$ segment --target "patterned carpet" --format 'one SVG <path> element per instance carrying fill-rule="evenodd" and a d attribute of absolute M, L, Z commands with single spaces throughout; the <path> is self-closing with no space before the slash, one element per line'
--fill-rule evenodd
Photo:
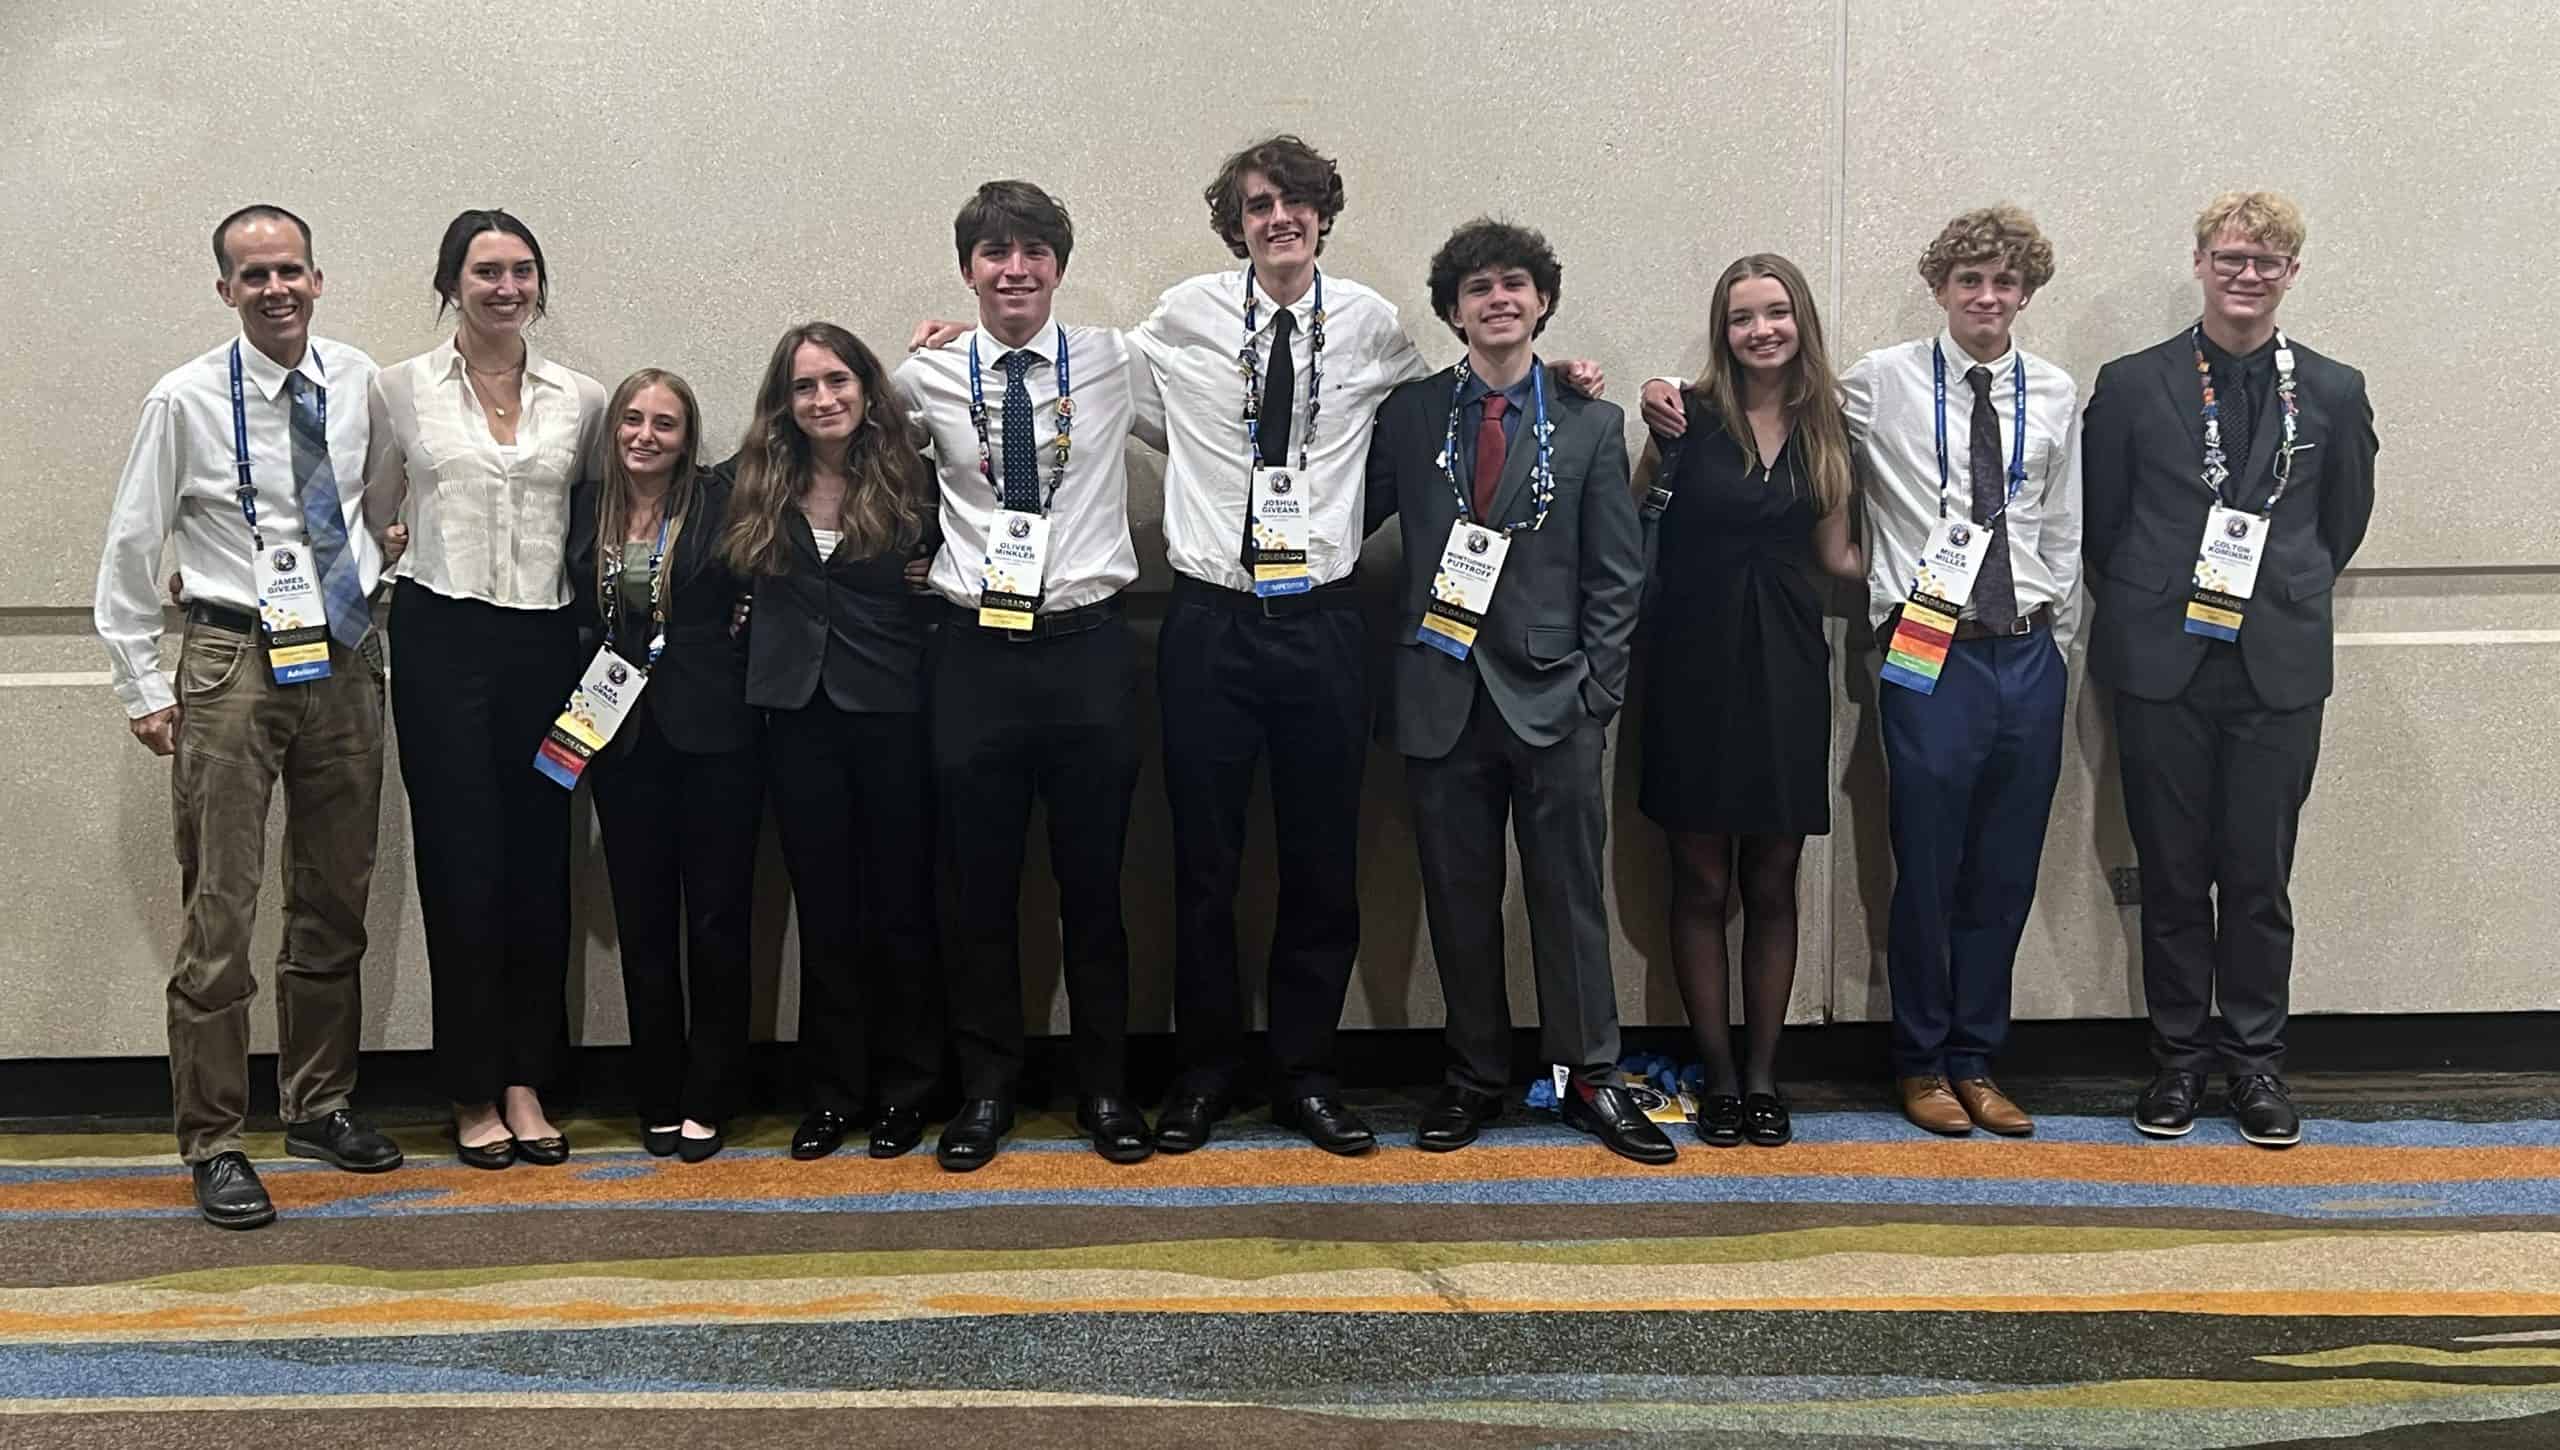
<path fill-rule="evenodd" d="M 945 1176 L 929 1159 L 789 1161 L 774 1120 L 703 1166 L 647 1158 L 619 1125 L 577 1123 L 570 1166 L 485 1173 L 455 1165 L 431 1126 L 402 1131 L 411 1166 L 369 1179 L 282 1159 L 274 1138 L 252 1142 L 285 1219 L 247 1235 L 202 1226 L 158 1135 L 0 1135 L 0 1445 L 146 1447 L 224 1441 L 311 1445 L 909 1445 L 1670 1446 L 2548 1447 L 2560 1444 L 2560 1118 L 2540 1096 L 2510 1121 L 2456 1122 L 2422 1102 L 2321 1109 L 2304 1147 L 2270 1154 L 2213 1119 L 2180 1143 L 2148 1142 L 2096 1094 L 2025 1141 L 1936 1141 L 1887 1114 L 1807 1101 L 1788 1150 L 1688 1148 L 1668 1171 L 1622 1163 L 1542 1114 L 1515 1113 L 1471 1151 L 1436 1157 L 1401 1146 L 1414 1112 L 1402 1098 L 1364 1100 L 1393 1145 L 1364 1160 L 1330 1159 L 1252 1121 L 1201 1153 L 1115 1169 L 1042 1117 L 986 1172 Z"/>

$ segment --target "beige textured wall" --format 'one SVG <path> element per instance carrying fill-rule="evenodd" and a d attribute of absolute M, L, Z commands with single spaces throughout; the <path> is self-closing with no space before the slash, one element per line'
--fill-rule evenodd
<path fill-rule="evenodd" d="M 2301 859 L 2299 1007 L 2318 1010 L 2560 1007 L 2543 965 L 2560 916 L 2534 879 L 2560 789 L 2540 671 L 2560 657 L 2560 522 L 2515 507 L 2504 459 L 2560 452 L 2547 340 L 2560 317 L 2530 276 L 2560 225 L 2560 197 L 2533 170 L 2559 143 L 2560 14 L 2518 4 L 2230 3 L 2206 12 L 2120 0 L 1725 0 L 1655 7 L 1528 7 L 1489 27 L 1481 5 L 1312 3 L 1284 39 L 1256 41 L 1235 6 L 1114 1 L 941 5 L 453 0 L 383 4 L 15 3 L 0 41 L 1 275 L 11 280 L 0 331 L 0 739 L 2 1057 L 159 1051 L 159 979 L 176 931 L 164 768 L 127 739 L 86 620 L 100 528 L 137 401 L 158 373 L 225 335 L 204 233 L 242 200 L 281 201 L 318 228 L 325 331 L 395 360 L 437 339 L 427 278 L 440 225 L 462 205 L 508 205 L 540 231 L 556 277 L 545 348 L 608 381 L 643 363 L 677 367 L 698 385 L 716 442 L 740 425 L 756 366 L 781 326 L 823 314 L 893 347 L 917 314 L 966 314 L 947 222 L 976 180 L 1023 174 L 1070 202 L 1080 233 L 1061 312 L 1130 323 L 1171 280 L 1225 263 L 1196 195 L 1220 155 L 1262 131 L 1296 127 L 1343 160 L 1352 201 L 1327 262 L 1394 298 L 1435 361 L 1453 354 L 1420 285 L 1426 256 L 1452 223 L 1487 209 L 1545 228 L 1567 263 L 1565 298 L 1546 350 L 1604 361 L 1623 400 L 1646 373 L 1703 359 L 1702 287 L 1732 254 L 1774 248 L 1807 265 L 1844 355 L 1934 326 L 1910 262 L 1945 215 L 1999 197 L 2035 208 L 2062 256 L 2022 335 L 2082 377 L 2192 315 L 2184 227 L 2206 194 L 2243 182 L 2288 188 L 2310 209 L 2314 237 L 2289 324 L 2369 373 L 2386 447 L 2376 530 L 2341 596 L 2341 680 Z M 2131 918 L 2109 902 L 2104 871 L 2128 863 L 2101 700 L 2074 693 L 2072 747 L 2018 992 L 2023 1015 L 2120 1015 L 2136 1009 Z M 1867 656 L 1843 655 L 1837 720 L 1838 831 L 1807 855 L 1798 1018 L 1883 1016 L 1880 910 L 1889 884 Z M 1396 761 L 1373 754 L 1356 1024 L 1437 1021 Z M 1618 970 L 1629 1020 L 1680 1021 L 1662 944 L 1659 841 L 1632 811 L 1632 761 L 1616 759 Z M 367 1019 L 373 1046 L 426 1042 L 424 970 L 396 784 L 386 805 Z M 1168 1020 L 1167 832 L 1154 770 L 1143 779 L 1128 880 L 1141 1028 Z M 589 1041 L 617 1041 L 622 1026 L 600 862 L 587 851 L 578 992 Z M 788 905 L 772 869 L 759 921 L 761 1021 L 787 1036 L 793 999 Z M 1153 459 L 1134 455 L 1152 580 L 1161 583 Z M 1245 912 L 1248 953 L 1269 919 L 1266 831 Z M 1002 46 L 1048 63 L 1019 84 L 988 78 Z M 1055 957 L 1034 947 L 1035 996 L 1055 997 Z M 1530 1005 L 1515 906 L 1514 1000 Z M 1036 870 L 1025 910 L 1051 904 Z"/>

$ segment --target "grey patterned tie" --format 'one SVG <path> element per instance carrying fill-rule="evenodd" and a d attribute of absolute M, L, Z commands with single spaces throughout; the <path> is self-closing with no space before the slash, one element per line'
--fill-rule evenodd
<path fill-rule="evenodd" d="M 2017 612 L 2005 508 L 2007 502 L 2001 427 L 1990 397 L 1991 374 L 1986 366 L 1974 365 L 1966 375 L 1974 393 L 1969 446 L 1973 514 L 1976 520 L 1994 519 L 1986 555 L 1970 598 L 1978 622 L 1990 630 L 2006 632 L 2014 626 Z"/>
<path fill-rule="evenodd" d="M 361 649 L 372 622 L 358 562 L 349 545 L 341 498 L 327 446 L 323 410 L 326 391 L 297 371 L 290 375 L 292 468 L 305 534 L 332 638 L 352 650 Z"/>

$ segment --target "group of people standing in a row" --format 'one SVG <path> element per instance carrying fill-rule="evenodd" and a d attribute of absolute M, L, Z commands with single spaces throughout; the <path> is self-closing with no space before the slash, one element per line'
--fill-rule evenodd
<path fill-rule="evenodd" d="M 1991 1077 L 2059 763 L 2065 665 L 2083 556 L 2095 563 L 2092 674 L 2116 691 L 2159 1075 L 2135 1110 L 2146 1132 L 2186 1132 L 2217 1060 L 2253 1141 L 2299 1136 L 2279 1075 L 2291 935 L 2285 883 L 2329 682 L 2329 588 L 2366 528 L 2375 444 L 2360 377 L 2273 330 L 2305 230 L 2292 204 L 2264 192 L 2220 197 L 2196 226 L 2202 321 L 2103 370 L 2084 423 L 2071 378 L 2012 343 L 2014 318 L 2053 273 L 2051 247 L 2014 207 L 1957 217 L 1920 259 L 1948 327 L 1833 373 L 1805 278 L 1780 256 L 1743 257 L 1714 286 L 1715 356 L 1700 379 L 1645 387 L 1658 453 L 1632 481 L 1622 421 L 1592 364 L 1539 358 L 1562 267 L 1537 232 L 1483 219 L 1458 228 L 1429 264 L 1431 304 L 1467 352 L 1436 374 L 1378 293 L 1317 266 L 1345 196 L 1334 164 L 1287 135 L 1230 156 L 1205 191 L 1213 230 L 1246 265 L 1181 282 L 1135 330 L 1071 326 L 1052 314 L 1074 238 L 1064 207 L 1027 182 L 982 185 L 954 222 L 975 323 L 926 323 L 895 373 L 841 326 L 797 326 L 774 347 L 736 456 L 704 469 L 699 407 L 682 377 L 645 368 L 608 391 L 528 344 L 552 280 L 531 229 L 503 210 L 456 217 L 433 275 L 453 338 L 392 368 L 309 331 L 322 280 L 306 225 L 278 207 L 245 207 L 215 228 L 218 285 L 241 334 L 166 376 L 148 397 L 107 536 L 96 614 L 136 736 L 175 761 L 172 796 L 187 918 L 167 995 L 177 1131 L 206 1218 L 251 1227 L 274 1211 L 245 1153 L 248 945 L 274 784 L 286 790 L 280 1077 L 288 1151 L 361 1172 L 396 1167 L 400 1150 L 349 1111 L 381 771 L 384 660 L 368 601 L 395 559 L 389 670 L 433 985 L 435 1043 L 462 1161 L 493 1168 L 568 1155 L 541 1098 L 564 1040 L 570 787 L 591 778 L 617 921 L 645 1145 L 695 1162 L 715 1154 L 740 1092 L 755 836 L 769 795 L 794 893 L 808 1106 L 791 1152 L 814 1159 L 860 1132 L 877 1158 L 915 1148 L 949 1044 L 963 1100 L 936 1143 L 943 1168 L 984 1166 L 1011 1129 L 1024 1045 L 1018 899 L 1032 803 L 1045 807 L 1084 1132 L 1115 1163 L 1202 1147 L 1250 1083 L 1234 908 L 1252 776 L 1268 761 L 1279 889 L 1267 980 L 1272 1118 L 1337 1154 L 1375 1146 L 1337 1084 L 1334 1040 L 1358 943 L 1357 865 L 1372 623 L 1353 572 L 1364 538 L 1395 518 L 1405 534 L 1379 737 L 1404 755 L 1451 1062 L 1416 1145 L 1464 1148 L 1515 1088 L 1502 937 L 1506 821 L 1521 853 L 1540 1025 L 1564 1120 L 1643 1163 L 1677 1155 L 1622 1088 L 1604 889 L 1602 745 L 1637 653 L 1650 653 L 1641 802 L 1672 844 L 1674 960 L 1708 1069 L 1695 1132 L 1718 1147 L 1792 1137 L 1774 1056 L 1796 962 L 1795 880 L 1804 837 L 1828 831 L 1829 678 L 1814 570 L 1869 583 L 1898 877 L 1889 927 L 1896 1071 L 1911 1120 L 1937 1132 L 2032 1130 Z M 1127 1093 L 1123 847 L 1139 763 L 1125 441 L 1163 450 L 1171 593 L 1155 662 L 1175 849 L 1177 1083 L 1152 1125 Z M 173 680 L 159 669 L 161 541 L 174 533 L 186 630 Z M 1746 1052 L 1728 1030 L 1726 919 L 1740 896 Z"/>

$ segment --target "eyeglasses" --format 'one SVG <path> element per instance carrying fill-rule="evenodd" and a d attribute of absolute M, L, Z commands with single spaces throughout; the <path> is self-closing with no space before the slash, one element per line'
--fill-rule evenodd
<path fill-rule="evenodd" d="M 2295 264 L 2297 258 L 2287 255 L 2215 250 L 2209 253 L 2209 259 L 2216 276 L 2226 280 L 2235 280 L 2252 271 L 2260 278 L 2269 281 L 2283 280 Z"/>

